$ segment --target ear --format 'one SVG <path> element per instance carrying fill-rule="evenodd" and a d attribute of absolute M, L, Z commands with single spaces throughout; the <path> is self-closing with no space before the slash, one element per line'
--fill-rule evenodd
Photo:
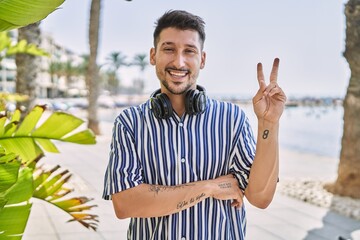
<path fill-rule="evenodd" d="M 205 67 L 206 57 L 206 52 L 203 51 L 202 53 L 201 60 L 200 69 L 203 69 Z"/>
<path fill-rule="evenodd" d="M 151 65 L 155 65 L 156 64 L 155 57 L 156 52 L 155 48 L 151 48 L 150 51 L 150 63 Z"/>

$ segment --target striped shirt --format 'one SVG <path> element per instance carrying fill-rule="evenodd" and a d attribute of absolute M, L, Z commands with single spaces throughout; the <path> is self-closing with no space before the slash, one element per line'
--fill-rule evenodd
<path fill-rule="evenodd" d="M 242 189 L 246 189 L 250 169 L 255 155 L 255 140 L 248 120 L 243 111 L 236 105 L 207 98 L 207 107 L 204 113 L 197 115 L 184 114 L 181 118 L 174 113 L 169 119 L 157 119 L 153 114 L 150 108 L 150 101 L 135 107 L 126 108 L 116 119 L 113 131 L 109 162 L 105 175 L 103 198 L 109 200 L 112 194 L 131 188 L 143 183 L 170 186 L 214 178 L 232 173 L 236 176 Z M 186 239 L 190 240 L 228 239 L 241 240 L 245 238 L 246 219 L 244 206 L 239 210 L 231 206 L 231 200 L 218 200 L 210 197 L 187 209 L 167 216 L 146 218 L 131 218 L 128 233 L 128 239 Z"/>

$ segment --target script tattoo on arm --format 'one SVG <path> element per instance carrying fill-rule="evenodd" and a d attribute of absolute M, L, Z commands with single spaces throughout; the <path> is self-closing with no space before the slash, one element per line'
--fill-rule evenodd
<path fill-rule="evenodd" d="M 177 209 L 182 209 L 188 205 L 189 205 L 189 203 L 191 204 L 200 202 L 205 196 L 205 193 L 202 193 L 193 198 L 189 198 L 191 199 L 189 201 L 185 200 L 181 201 L 177 204 Z"/>
<path fill-rule="evenodd" d="M 265 129 L 267 130 L 264 130 L 262 137 L 263 139 L 267 139 L 269 134 L 269 130 Z"/>

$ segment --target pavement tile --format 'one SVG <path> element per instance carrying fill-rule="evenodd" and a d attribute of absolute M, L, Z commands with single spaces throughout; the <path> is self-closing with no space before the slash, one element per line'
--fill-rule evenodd
<path fill-rule="evenodd" d="M 250 240 L 287 240 L 282 238 L 281 238 L 278 236 L 274 235 L 270 232 L 260 227 L 256 226 L 249 226 L 248 225 L 247 230 L 246 238 Z M 261 225 L 260 223 L 259 225 Z"/>

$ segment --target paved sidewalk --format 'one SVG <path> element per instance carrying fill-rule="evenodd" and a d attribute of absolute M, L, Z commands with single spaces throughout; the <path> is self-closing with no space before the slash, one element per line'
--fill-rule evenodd
<path fill-rule="evenodd" d="M 76 189 L 76 196 L 87 196 L 95 199 L 90 204 L 97 204 L 92 213 L 99 215 L 99 224 L 97 233 L 87 229 L 75 222 L 66 223 L 71 218 L 60 210 L 41 201 L 35 201 L 31 213 L 28 225 L 23 240 L 96 240 L 100 239 L 113 240 L 121 240 L 126 239 L 126 233 L 129 220 L 118 220 L 113 211 L 111 201 L 106 201 L 101 199 L 103 184 L 103 175 L 107 165 L 112 123 L 102 123 L 101 128 L 104 135 L 97 138 L 98 144 L 87 146 L 62 143 L 57 144 L 60 150 L 61 154 L 46 154 L 46 163 L 53 165 L 58 164 L 74 173 L 72 182 Z M 247 203 L 248 228 L 247 240 L 271 240 L 275 239 L 292 240 L 337 240 L 339 236 L 355 240 L 360 240 L 360 222 L 340 215 L 324 208 L 314 206 L 282 195 L 277 193 L 270 207 L 264 210 L 254 208 Z M 326 179 L 333 179 L 336 174 L 337 163 L 332 159 L 318 157 L 307 155 L 290 152 L 283 150 L 281 154 L 281 164 L 280 175 L 282 179 L 302 176 L 315 177 L 321 176 Z"/>

